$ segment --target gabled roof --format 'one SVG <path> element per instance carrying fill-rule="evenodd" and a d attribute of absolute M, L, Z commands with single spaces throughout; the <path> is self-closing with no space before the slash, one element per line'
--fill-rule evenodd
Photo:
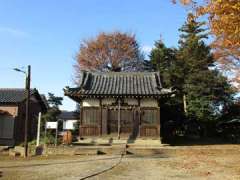
<path fill-rule="evenodd" d="M 16 103 L 24 101 L 26 97 L 26 91 L 25 89 L 15 88 L 0 88 L 0 103 Z M 32 95 L 36 91 L 35 89 L 31 89 L 30 94 Z"/>
<path fill-rule="evenodd" d="M 87 72 L 83 72 L 81 75 L 80 83 L 79 87 L 71 88 L 67 87 L 64 91 L 66 95 L 72 98 L 77 97 L 83 98 L 86 97 L 110 97 L 108 96 L 115 97 L 159 97 L 165 94 L 171 93 L 171 89 L 163 89 L 160 80 L 160 76 L 158 72 L 113 72 L 105 73 Z"/>
<path fill-rule="evenodd" d="M 0 88 L 0 103 L 19 103 L 23 102 L 26 98 L 26 90 L 22 88 Z M 45 110 L 48 108 L 45 103 L 38 91 L 37 89 L 31 89 L 30 92 L 30 96 L 35 95 L 36 97 L 40 102 L 42 106 Z"/>

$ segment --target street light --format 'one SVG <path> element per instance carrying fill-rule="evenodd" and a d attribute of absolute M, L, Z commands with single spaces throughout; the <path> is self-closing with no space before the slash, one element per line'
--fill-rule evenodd
<path fill-rule="evenodd" d="M 12 69 L 18 72 L 21 72 L 27 75 L 26 71 L 21 70 L 21 69 L 16 68 Z"/>
<path fill-rule="evenodd" d="M 26 108 L 25 123 L 24 134 L 25 132 L 24 137 L 24 149 L 25 147 L 24 157 L 27 157 L 28 155 L 28 129 L 29 113 L 30 96 L 30 89 L 31 73 L 31 67 L 29 64 L 28 67 L 27 71 L 24 71 L 20 69 L 16 68 L 12 69 L 18 72 L 24 73 L 26 76 L 26 82 L 25 86 L 27 94 L 26 92 Z"/>

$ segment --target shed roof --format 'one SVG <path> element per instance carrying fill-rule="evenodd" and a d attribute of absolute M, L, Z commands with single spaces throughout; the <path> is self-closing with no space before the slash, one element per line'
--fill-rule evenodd
<path fill-rule="evenodd" d="M 160 80 L 160 76 L 158 72 L 108 72 L 110 73 L 83 72 L 81 75 L 80 83 L 79 87 L 73 88 L 67 87 L 64 91 L 66 96 L 73 97 L 94 97 L 98 96 L 107 97 L 107 96 L 120 97 L 130 96 L 134 97 L 138 96 L 143 97 L 159 97 L 165 94 L 173 93 L 170 89 L 166 89 L 162 88 L 161 82 Z"/>

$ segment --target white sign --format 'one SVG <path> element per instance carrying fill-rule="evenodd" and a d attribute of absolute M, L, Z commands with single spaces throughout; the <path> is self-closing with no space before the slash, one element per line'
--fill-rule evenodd
<path fill-rule="evenodd" d="M 56 122 L 46 122 L 46 129 L 57 129 L 57 127 L 58 123 Z"/>

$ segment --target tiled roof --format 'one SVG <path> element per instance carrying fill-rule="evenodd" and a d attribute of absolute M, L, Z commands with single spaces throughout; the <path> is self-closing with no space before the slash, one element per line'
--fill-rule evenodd
<path fill-rule="evenodd" d="M 76 112 L 70 111 L 62 111 L 60 115 L 59 114 L 58 119 L 67 120 L 73 120 L 78 119 L 78 115 L 79 116 Z"/>
<path fill-rule="evenodd" d="M 0 103 L 14 103 L 23 102 L 21 101 L 25 100 L 26 96 L 26 91 L 25 89 L 15 88 L 0 88 Z M 31 94 L 35 93 L 38 90 L 34 89 L 31 89 Z"/>
<path fill-rule="evenodd" d="M 76 97 L 105 96 L 103 97 L 110 96 L 116 96 L 121 97 L 130 96 L 137 97 L 135 96 L 147 97 L 151 96 L 154 97 L 158 97 L 162 95 L 171 93 L 170 89 L 163 89 L 160 81 L 160 77 L 159 73 L 155 72 L 112 72 L 108 73 L 84 72 L 81 75 L 80 86 L 75 88 L 68 88 L 68 87 L 64 90 L 66 95 L 70 97 Z"/>

